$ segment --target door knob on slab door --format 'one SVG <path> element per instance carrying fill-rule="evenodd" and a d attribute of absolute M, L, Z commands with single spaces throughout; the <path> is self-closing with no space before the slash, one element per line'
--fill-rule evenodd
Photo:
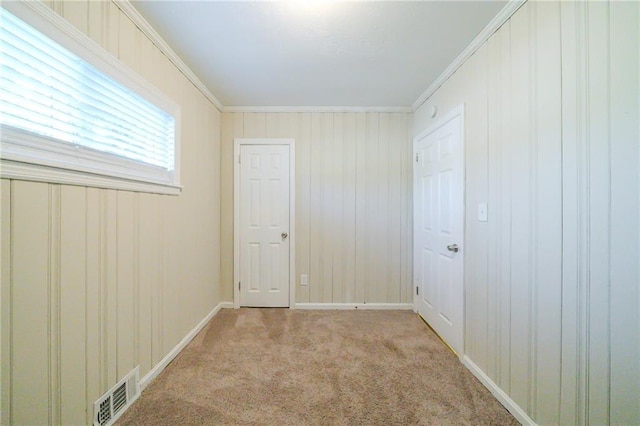
<path fill-rule="evenodd" d="M 281 239 L 286 239 L 288 237 L 288 233 L 286 232 L 282 232 L 281 237 L 283 238 Z"/>
<path fill-rule="evenodd" d="M 447 248 L 450 251 L 456 253 L 459 251 L 458 245 L 456 244 L 450 244 L 452 245 L 448 245 Z"/>

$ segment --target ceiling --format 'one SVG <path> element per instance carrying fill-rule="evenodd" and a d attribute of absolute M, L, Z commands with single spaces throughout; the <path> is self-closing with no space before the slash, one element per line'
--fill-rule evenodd
<path fill-rule="evenodd" d="M 268 2 L 262 1 L 131 1 L 133 5 L 164 39 L 217 98 L 226 106 L 351 106 L 370 107 L 411 106 L 505 5 L 507 1 L 373 1 L 345 2 L 316 0 Z"/>

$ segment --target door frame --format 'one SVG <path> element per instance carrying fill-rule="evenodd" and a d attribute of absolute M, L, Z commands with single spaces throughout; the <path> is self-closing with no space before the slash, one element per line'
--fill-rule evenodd
<path fill-rule="evenodd" d="M 462 332 L 462 340 L 461 353 L 457 354 L 461 362 L 465 354 L 466 340 L 465 342 L 466 328 L 466 258 L 465 254 L 466 246 L 466 160 L 465 137 L 465 104 L 460 104 L 446 114 L 435 121 L 424 130 L 413 138 L 412 148 L 413 199 L 413 224 L 412 228 L 413 248 L 413 277 L 414 288 L 418 285 L 416 280 L 418 264 L 416 258 L 418 251 L 416 237 L 416 229 L 417 205 L 416 198 L 418 195 L 416 192 L 415 160 L 417 153 L 417 143 L 442 127 L 455 118 L 460 117 L 461 124 L 460 141 L 462 154 L 460 160 L 461 174 L 461 223 L 462 221 L 461 249 L 459 254 L 462 258 L 461 282 L 462 288 L 462 316 L 461 320 Z M 419 316 L 418 305 L 418 297 L 412 287 L 413 297 L 413 309 Z M 422 319 L 431 327 L 424 318 Z"/>
<path fill-rule="evenodd" d="M 295 285 L 296 281 L 295 268 L 295 153 L 295 138 L 234 138 L 234 155 L 233 159 L 234 167 L 234 271 L 233 275 L 234 303 L 234 309 L 240 308 L 240 291 L 239 287 L 240 275 L 240 171 L 239 165 L 240 155 L 242 145 L 285 145 L 289 147 L 289 189 L 290 193 L 289 202 L 289 302 L 289 309 L 293 309 L 295 305 Z"/>

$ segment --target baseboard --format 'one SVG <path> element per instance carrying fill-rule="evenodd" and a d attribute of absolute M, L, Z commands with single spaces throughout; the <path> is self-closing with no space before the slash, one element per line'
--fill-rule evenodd
<path fill-rule="evenodd" d="M 522 425 L 536 426 L 536 423 L 494 382 L 468 357 L 464 355 L 462 362 L 480 381 L 507 409 Z"/>
<path fill-rule="evenodd" d="M 365 310 L 413 310 L 413 304 L 409 303 L 334 303 L 295 303 L 295 309 L 312 310 L 354 310 L 358 309 Z"/>
<path fill-rule="evenodd" d="M 233 302 L 221 302 L 199 323 L 157 364 L 140 380 L 140 391 L 144 390 L 188 344 L 221 309 L 226 308 L 233 308 Z"/>

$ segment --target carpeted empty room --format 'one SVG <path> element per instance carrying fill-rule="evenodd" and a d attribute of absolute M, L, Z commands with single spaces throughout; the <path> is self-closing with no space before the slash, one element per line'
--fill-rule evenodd
<path fill-rule="evenodd" d="M 123 425 L 277 424 L 519 424 L 512 416 L 439 340 L 417 315 L 409 311 L 309 311 L 282 309 L 246 309 L 222 310 L 143 393 L 118 422 Z"/>

